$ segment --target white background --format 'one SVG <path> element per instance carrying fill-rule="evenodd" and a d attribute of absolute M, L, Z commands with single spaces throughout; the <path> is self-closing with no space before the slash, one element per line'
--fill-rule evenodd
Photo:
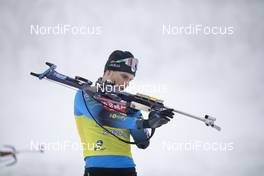
<path fill-rule="evenodd" d="M 205 126 L 200 122 L 177 115 L 171 123 L 158 129 L 148 149 L 144 150 L 133 149 L 134 159 L 137 165 L 138 175 L 202 175 L 206 176 L 215 175 L 262 175 L 264 171 L 264 163 L 262 155 L 264 151 L 263 128 L 264 98 L 263 91 L 264 85 L 263 64 L 264 48 L 263 1 L 154 1 L 150 2 L 132 1 L 70 1 L 32 0 L 24 1 L 0 0 L 0 78 L 1 85 L 0 98 L 1 111 L 0 144 L 10 144 L 15 146 L 19 149 L 29 149 L 31 141 L 50 142 L 61 142 L 66 141 L 79 142 L 78 136 L 73 115 L 73 107 L 74 91 L 47 81 L 39 81 L 28 74 L 32 71 L 38 72 L 46 69 L 45 62 L 49 61 L 58 65 L 58 71 L 71 76 L 79 75 L 94 81 L 102 75 L 105 62 L 112 51 L 118 49 L 131 51 L 140 61 L 139 69 L 134 84 L 163 84 L 168 87 L 168 91 L 162 92 L 151 92 L 147 90 L 142 92 L 164 99 L 169 106 L 201 116 L 207 113 L 217 117 L 217 123 L 224 129 L 220 132 Z M 62 175 L 66 176 L 83 174 L 83 162 L 81 150 L 71 150 L 61 151 L 51 150 L 41 154 L 19 154 L 18 163 L 11 167 L 0 167 L 0 175 L 33 175 Z M 31 24 L 47 26 L 61 24 L 67 24 L 79 26 L 101 26 L 101 35 L 38 35 L 29 33 Z M 205 26 L 232 26 L 234 30 L 234 35 L 163 35 L 162 30 L 162 24 L 177 26 L 182 26 L 201 24 Z M 169 151 L 164 148 L 164 142 L 178 143 L 192 141 L 201 141 L 206 144 L 216 142 L 220 144 L 232 143 L 233 151 Z"/>

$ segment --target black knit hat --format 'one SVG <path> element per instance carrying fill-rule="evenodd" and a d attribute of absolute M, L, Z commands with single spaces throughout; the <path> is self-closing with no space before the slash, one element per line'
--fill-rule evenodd
<path fill-rule="evenodd" d="M 107 70 L 120 71 L 129 73 L 135 76 L 135 75 L 137 68 L 137 64 L 138 60 L 128 51 L 125 51 L 117 50 L 113 52 L 112 52 L 109 57 L 107 62 L 105 65 L 104 72 Z"/>

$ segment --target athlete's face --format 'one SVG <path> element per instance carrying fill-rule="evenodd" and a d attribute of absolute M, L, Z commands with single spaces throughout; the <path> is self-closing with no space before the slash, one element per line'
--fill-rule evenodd
<path fill-rule="evenodd" d="M 115 85 L 120 86 L 121 90 L 124 86 L 125 89 L 128 85 L 129 87 L 129 82 L 133 80 L 134 79 L 134 75 L 133 75 L 129 73 L 119 71 L 115 71 L 107 70 L 104 75 L 104 80 L 110 80 L 115 82 Z"/>

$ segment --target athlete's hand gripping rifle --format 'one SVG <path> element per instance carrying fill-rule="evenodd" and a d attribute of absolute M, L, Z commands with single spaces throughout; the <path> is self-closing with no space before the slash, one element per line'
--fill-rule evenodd
<path fill-rule="evenodd" d="M 125 92 L 116 92 L 117 96 L 126 101 L 128 106 L 131 108 L 138 110 L 149 111 L 147 112 L 156 111 L 161 111 L 167 109 L 172 109 L 167 107 L 163 104 L 164 101 L 156 98 L 141 94 L 137 93 L 136 95 Z M 173 108 L 173 112 L 189 117 L 193 118 L 194 119 L 199 120 L 203 122 L 208 126 L 210 126 L 220 131 L 221 129 L 220 127 L 214 124 L 214 123 L 216 120 L 217 119 L 208 115 L 205 115 L 204 118 L 198 117 L 185 112 L 174 109 Z"/>

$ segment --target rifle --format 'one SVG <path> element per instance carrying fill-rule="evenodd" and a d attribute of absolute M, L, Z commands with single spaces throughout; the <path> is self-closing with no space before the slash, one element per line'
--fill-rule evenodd
<path fill-rule="evenodd" d="M 121 91 L 113 91 L 109 92 L 105 91 L 96 91 L 96 93 L 92 87 L 93 83 L 89 80 L 76 75 L 75 78 L 72 78 L 56 71 L 57 66 L 51 63 L 47 62 L 46 63 L 49 67 L 47 70 L 40 74 L 32 72 L 30 73 L 31 75 L 39 78 L 40 80 L 45 79 L 51 80 L 72 87 L 82 90 L 84 93 L 84 98 L 91 96 L 95 100 L 100 103 L 111 111 L 119 112 L 124 114 L 128 114 L 136 110 L 149 112 L 154 111 L 160 111 L 170 109 L 164 105 L 164 101 L 153 97 L 137 93 L 138 94 L 132 94 L 127 92 Z M 212 127 L 219 131 L 222 129 L 219 126 L 215 125 L 216 118 L 212 117 L 213 116 L 206 115 L 202 118 L 179 110 L 173 109 L 173 112 L 195 119 L 204 122 L 206 126 Z M 110 85 L 114 84 L 111 82 L 106 82 L 106 84 Z M 155 133 L 153 132 L 151 136 Z"/>

